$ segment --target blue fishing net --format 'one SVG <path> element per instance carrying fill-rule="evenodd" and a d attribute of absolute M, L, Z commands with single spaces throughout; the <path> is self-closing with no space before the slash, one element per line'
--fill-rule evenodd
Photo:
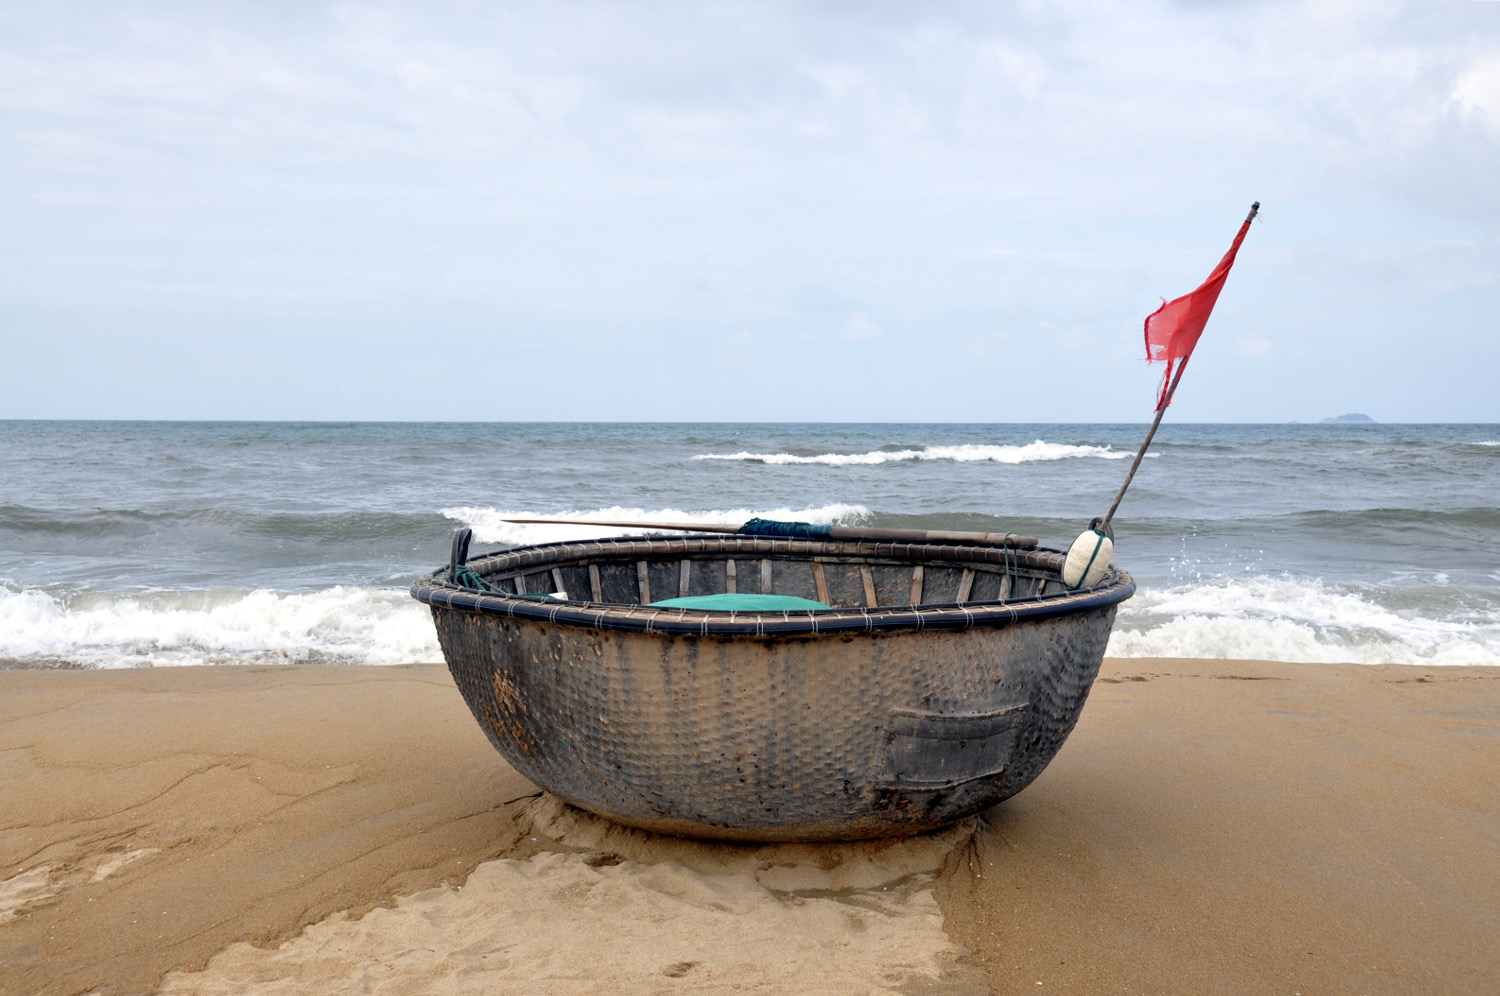
<path fill-rule="evenodd" d="M 831 526 L 799 522 L 785 522 L 755 518 L 751 518 L 740 528 L 739 533 L 749 535 L 770 536 L 825 540 L 831 537 Z"/>

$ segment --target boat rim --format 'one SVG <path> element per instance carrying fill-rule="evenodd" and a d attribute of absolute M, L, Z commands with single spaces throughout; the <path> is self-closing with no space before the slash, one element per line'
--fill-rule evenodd
<path fill-rule="evenodd" d="M 411 596 L 428 605 L 596 629 L 668 635 L 725 636 L 808 635 L 905 629 L 964 629 L 1073 615 L 1113 606 L 1133 595 L 1136 585 L 1128 573 L 1112 565 L 1101 583 L 1089 588 L 1001 601 L 774 611 L 713 611 L 691 608 L 568 600 L 551 601 L 464 588 L 448 580 L 446 566 L 416 579 L 410 589 Z M 965 544 L 828 541 L 732 536 L 648 539 L 625 537 L 522 546 L 473 557 L 468 565 L 482 576 L 528 567 L 614 559 L 630 559 L 741 554 L 780 557 L 852 556 L 857 558 L 1004 564 L 1007 558 L 1030 569 L 1061 570 L 1063 551 L 1042 547 L 1019 551 Z"/>

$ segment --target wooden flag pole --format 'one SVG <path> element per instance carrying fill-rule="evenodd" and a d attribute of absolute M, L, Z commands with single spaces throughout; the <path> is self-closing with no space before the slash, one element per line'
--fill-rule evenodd
<path fill-rule="evenodd" d="M 1106 515 L 1098 523 L 1097 528 L 1110 532 L 1110 524 L 1158 429 L 1167 408 L 1170 404 L 1187 364 L 1188 357 L 1184 357 L 1177 370 L 1151 425 L 1149 430 L 1134 459 L 1131 466 Z M 1257 200 L 1252 206 L 1245 220 L 1245 225 L 1251 223 L 1257 215 L 1260 205 Z"/>
<path fill-rule="evenodd" d="M 1164 402 L 1158 409 L 1149 430 L 1134 459 L 1106 515 L 1098 527 L 1109 533 L 1111 521 L 1135 475 L 1160 425 L 1165 412 L 1171 401 L 1186 365 L 1185 360 L 1179 367 L 1166 395 Z"/>

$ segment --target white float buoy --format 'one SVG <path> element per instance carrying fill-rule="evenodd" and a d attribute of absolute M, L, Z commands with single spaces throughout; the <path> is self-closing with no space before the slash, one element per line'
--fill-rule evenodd
<path fill-rule="evenodd" d="M 1104 529 L 1095 526 L 1086 530 L 1075 539 L 1066 556 L 1062 572 L 1062 578 L 1066 587 L 1070 590 L 1093 587 L 1102 580 L 1111 562 L 1114 546 L 1113 542 Z"/>

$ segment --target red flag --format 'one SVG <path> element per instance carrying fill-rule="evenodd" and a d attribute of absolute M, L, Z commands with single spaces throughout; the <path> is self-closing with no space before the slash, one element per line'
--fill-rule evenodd
<path fill-rule="evenodd" d="M 1257 201 L 1243 224 L 1228 251 L 1203 284 L 1193 291 L 1169 302 L 1165 301 L 1159 309 L 1146 318 L 1144 325 L 1145 342 L 1148 362 L 1165 361 L 1168 365 L 1163 377 L 1156 410 L 1160 411 L 1170 403 L 1170 391 L 1174 376 L 1179 378 L 1204 329 L 1259 206 Z"/>

